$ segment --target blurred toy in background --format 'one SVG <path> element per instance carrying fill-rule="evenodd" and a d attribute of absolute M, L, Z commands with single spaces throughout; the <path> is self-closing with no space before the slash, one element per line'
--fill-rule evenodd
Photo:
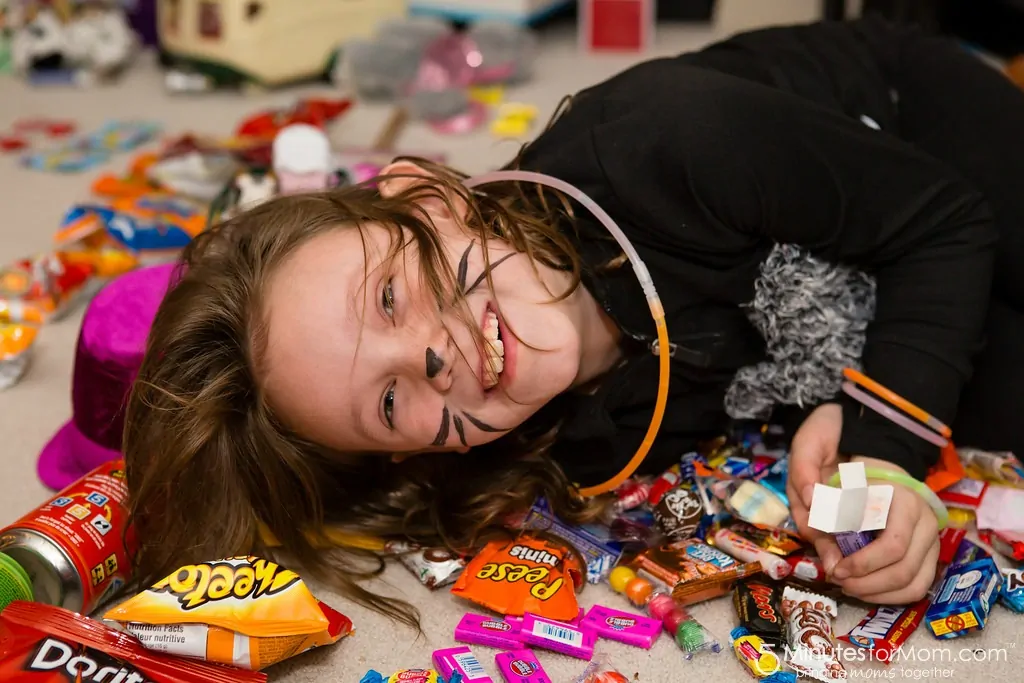
<path fill-rule="evenodd" d="M 11 32 L 8 15 L 7 0 L 0 0 L 0 74 L 8 73 L 12 70 L 11 53 Z"/>
<path fill-rule="evenodd" d="M 151 122 L 139 121 L 111 121 L 88 135 L 71 140 L 57 148 L 27 153 L 21 157 L 22 165 L 32 169 L 53 172 L 72 173 L 85 171 L 105 162 L 115 153 L 130 151 L 152 140 L 160 130 L 160 125 Z"/>
<path fill-rule="evenodd" d="M 334 184 L 332 152 L 330 141 L 322 129 L 309 124 L 298 123 L 283 128 L 275 137 L 272 148 L 273 171 L 277 182 L 277 191 L 282 194 L 290 194 L 299 192 L 324 190 Z"/>
<path fill-rule="evenodd" d="M 488 115 L 488 104 L 498 104 L 493 98 L 489 101 L 473 91 L 482 87 L 512 84 L 529 79 L 534 53 L 535 37 L 525 29 L 503 22 L 486 22 L 474 25 L 464 32 L 457 32 L 441 20 L 419 18 L 385 23 L 372 39 L 349 41 L 332 76 L 337 84 L 351 88 L 363 99 L 395 101 L 406 109 L 413 118 L 426 121 L 439 131 L 455 133 L 473 130 L 484 122 Z"/>
<path fill-rule="evenodd" d="M 49 1 L 33 0 L 26 1 L 16 0 L 11 5 L 12 40 L 10 45 L 14 70 L 36 84 L 53 83 L 87 85 L 112 79 L 118 75 L 129 65 L 135 54 L 138 41 L 127 21 L 121 4 L 112 0 Z"/>
<path fill-rule="evenodd" d="M 31 352 L 38 330 L 36 325 L 11 321 L 3 312 L 3 306 L 0 306 L 0 390 L 6 389 L 17 383 L 26 372 L 30 359 Z"/>
<path fill-rule="evenodd" d="M 58 319 L 64 315 L 79 296 L 85 293 L 86 288 L 95 273 L 95 267 L 86 261 L 74 259 L 63 252 L 55 251 L 28 258 L 20 259 L 0 268 L 0 300 L 13 311 L 12 301 L 24 307 L 23 314 L 29 320 L 49 321 Z"/>
<path fill-rule="evenodd" d="M 579 0 L 579 45 L 582 50 L 592 52 L 642 52 L 648 50 L 653 45 L 656 21 L 656 0 Z"/>
<path fill-rule="evenodd" d="M 471 24 L 480 21 L 498 21 L 525 26 L 538 23 L 573 4 L 574 0 L 416 0 L 413 4 L 411 10 L 416 15 L 442 18 Z"/>
<path fill-rule="evenodd" d="M 252 85 L 269 87 L 324 77 L 330 73 L 341 44 L 354 38 L 369 36 L 380 22 L 405 15 L 407 0 L 303 0 L 301 13 L 296 15 L 294 0 L 221 0 L 217 3 L 194 0 L 160 0 L 157 6 L 158 30 L 163 60 L 168 67 L 167 87 L 173 91 L 196 90 Z"/>

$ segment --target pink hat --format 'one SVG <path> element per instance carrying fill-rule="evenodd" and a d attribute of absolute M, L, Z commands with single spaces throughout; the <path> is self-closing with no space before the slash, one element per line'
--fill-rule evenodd
<path fill-rule="evenodd" d="M 165 264 L 136 270 L 119 277 L 102 289 L 90 303 L 84 317 L 77 344 L 72 383 L 72 417 L 43 448 L 38 461 L 38 473 L 44 484 L 55 490 L 63 489 L 100 465 L 120 457 L 125 408 L 132 384 L 141 365 L 147 337 L 158 307 L 168 289 L 175 265 Z"/>

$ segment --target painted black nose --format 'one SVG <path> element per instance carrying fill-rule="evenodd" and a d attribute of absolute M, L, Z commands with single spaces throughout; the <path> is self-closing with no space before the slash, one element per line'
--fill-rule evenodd
<path fill-rule="evenodd" d="M 426 350 L 426 374 L 428 379 L 434 379 L 444 368 L 444 360 L 436 354 L 429 346 Z"/>

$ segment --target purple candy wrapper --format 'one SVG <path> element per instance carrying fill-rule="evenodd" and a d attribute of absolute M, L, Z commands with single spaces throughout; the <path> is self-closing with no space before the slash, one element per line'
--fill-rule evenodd
<path fill-rule="evenodd" d="M 533 652 L 527 649 L 500 653 L 495 658 L 495 662 L 505 683 L 553 683 L 541 666 Z"/>
<path fill-rule="evenodd" d="M 589 611 L 584 619 L 582 624 L 594 629 L 598 637 L 623 643 L 628 645 L 650 649 L 662 631 L 662 624 L 660 620 L 617 610 L 603 606 L 595 605 Z"/>
<path fill-rule="evenodd" d="M 513 624 L 494 617 L 471 613 L 466 613 L 455 628 L 454 635 L 455 640 L 461 642 L 511 650 L 522 648 L 521 625 Z"/>
<path fill-rule="evenodd" d="M 876 532 L 870 531 L 859 532 L 855 531 L 843 532 L 834 534 L 834 538 L 840 550 L 844 557 L 851 555 L 861 549 L 865 547 L 874 540 L 876 536 Z"/>
<path fill-rule="evenodd" d="M 456 672 L 461 675 L 463 681 L 475 683 L 494 683 L 469 648 L 464 646 L 433 651 L 432 659 L 436 670 L 446 681 L 451 679 Z"/>
<path fill-rule="evenodd" d="M 593 628 L 584 623 L 579 626 L 575 626 L 562 622 L 542 618 L 526 612 L 523 618 L 523 624 L 521 634 L 522 640 L 527 644 L 561 653 L 570 656 L 588 660 L 592 658 L 597 635 Z"/>

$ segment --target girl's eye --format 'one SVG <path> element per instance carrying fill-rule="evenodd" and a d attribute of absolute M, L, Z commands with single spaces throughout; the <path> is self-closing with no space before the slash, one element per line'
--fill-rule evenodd
<path fill-rule="evenodd" d="M 395 302 L 394 298 L 393 283 L 393 279 L 388 279 L 382 289 L 381 301 L 382 309 L 389 318 L 393 318 L 394 314 L 394 308 Z"/>
<path fill-rule="evenodd" d="M 394 413 L 395 387 L 395 382 L 392 382 L 388 387 L 385 392 L 382 399 L 382 410 L 387 427 L 391 430 L 394 430 L 394 423 L 393 419 Z"/>

